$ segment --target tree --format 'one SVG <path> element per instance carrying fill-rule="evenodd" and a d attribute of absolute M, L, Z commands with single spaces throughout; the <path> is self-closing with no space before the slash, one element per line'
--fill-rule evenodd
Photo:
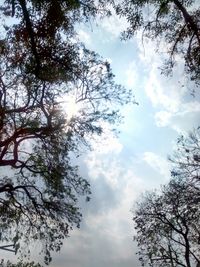
<path fill-rule="evenodd" d="M 76 57 L 77 49 L 79 50 L 79 46 L 75 40 L 76 36 L 75 28 L 77 23 L 84 22 L 95 17 L 97 14 L 108 15 L 110 11 L 104 8 L 104 1 L 95 1 L 87 0 L 83 2 L 76 0 L 49 1 L 47 0 L 42 1 L 38 0 L 6 0 L 0 8 L 3 17 L 5 17 L 8 21 L 12 16 L 19 21 L 10 27 L 10 23 L 5 23 L 3 26 L 5 32 L 2 42 L 9 38 L 9 46 L 12 50 L 11 56 L 14 65 L 21 68 L 28 73 L 34 73 L 40 80 L 58 80 L 58 75 L 61 79 L 63 69 L 68 70 L 68 76 L 76 75 L 77 64 L 76 66 L 74 66 L 73 58 Z M 65 75 L 65 79 L 70 78 Z M 62 54 L 65 50 L 65 56 Z"/>
<path fill-rule="evenodd" d="M 87 145 L 87 140 L 95 134 L 103 134 L 103 122 L 116 123 L 120 118 L 117 106 L 133 101 L 131 92 L 116 84 L 109 63 L 103 60 L 94 52 L 88 50 L 76 40 L 75 24 L 87 20 L 99 13 L 106 13 L 101 3 L 90 1 L 44 1 L 6 0 L 0 7 L 1 15 L 5 17 L 4 31 L 0 45 L 1 49 L 0 58 L 0 165 L 1 169 L 0 192 L 0 240 L 6 242 L 14 241 L 14 248 L 23 255 L 28 253 L 29 245 L 35 241 L 40 241 L 42 245 L 41 249 L 44 254 L 44 261 L 48 264 L 51 260 L 51 251 L 59 251 L 65 238 L 68 237 L 69 230 L 80 225 L 81 215 L 78 206 L 78 200 L 82 194 L 89 201 L 90 189 L 89 182 L 78 174 L 78 167 L 73 165 L 71 161 L 71 154 L 79 155 L 82 144 Z M 69 111 L 63 109 L 63 99 L 67 99 L 66 109 L 70 106 L 71 96 L 76 105 L 80 105 L 77 114 L 69 115 Z M 14 23 L 10 22 L 10 17 L 14 17 Z"/>
<path fill-rule="evenodd" d="M 173 177 L 178 177 L 179 179 L 186 180 L 191 184 L 200 190 L 199 186 L 200 176 L 200 126 L 192 131 L 187 135 L 181 135 L 178 139 L 177 143 L 177 147 L 173 155 L 169 158 L 173 165 L 172 174 Z"/>
<path fill-rule="evenodd" d="M 166 74 L 170 72 L 176 62 L 176 55 L 183 57 L 185 61 L 185 66 L 186 72 L 190 74 L 192 80 L 199 82 L 200 76 L 200 38 L 199 17 L 200 11 L 199 6 L 199 2 L 194 0 L 152 0 L 154 1 L 146 0 L 124 0 L 123 2 L 116 5 L 115 7 L 118 15 L 126 17 L 130 25 L 124 33 L 123 37 L 126 39 L 131 37 L 140 30 L 142 31 L 144 36 L 154 40 L 156 39 L 159 44 L 162 40 L 166 43 L 167 51 L 169 58 L 166 62 L 164 70 Z"/>
<path fill-rule="evenodd" d="M 139 247 L 139 258 L 143 265 L 143 266 L 147 263 L 151 266 L 155 266 L 164 267 L 168 266 L 173 267 L 177 266 L 190 267 L 195 265 L 199 266 L 200 262 L 200 215 L 200 207 L 199 194 L 196 194 L 195 188 L 193 188 L 187 183 L 180 180 L 172 179 L 169 184 L 163 187 L 160 193 L 150 192 L 143 196 L 136 206 L 134 220 L 136 233 L 134 238 L 137 242 Z"/>

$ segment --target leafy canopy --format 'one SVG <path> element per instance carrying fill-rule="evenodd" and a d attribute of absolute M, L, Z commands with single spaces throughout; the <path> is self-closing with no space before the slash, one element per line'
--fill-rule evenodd
<path fill-rule="evenodd" d="M 177 177 L 179 179 L 190 181 L 191 184 L 193 184 L 197 185 L 199 183 L 200 175 L 200 128 L 198 127 L 192 131 L 187 135 L 181 135 L 178 139 L 177 143 L 177 147 L 174 153 L 170 159 L 172 163 L 173 167 L 172 172 L 171 171 L 173 177 Z"/>
<path fill-rule="evenodd" d="M 156 40 L 158 44 L 163 43 L 166 50 L 161 52 L 166 52 L 169 56 L 168 60 L 165 63 L 163 70 L 165 74 L 169 74 L 171 71 L 175 63 L 182 58 L 185 63 L 185 69 L 191 79 L 199 83 L 200 75 L 200 42 L 199 13 L 200 15 L 199 1 L 191 0 L 125 0 L 116 4 L 115 7 L 117 14 L 126 18 L 129 23 L 129 26 L 122 36 L 125 38 L 130 38 L 135 34 L 140 31 L 143 33 L 143 37 L 147 37 L 153 40 Z"/>
<path fill-rule="evenodd" d="M 152 192 L 147 193 L 141 198 L 136 207 L 134 215 L 135 228 L 136 232 L 134 238 L 137 242 L 139 249 L 138 255 L 142 265 L 149 264 L 150 266 L 163 267 L 179 266 L 188 267 L 195 266 L 200 263 L 200 246 L 199 242 L 200 238 L 200 234 L 199 230 L 200 226 L 200 212 L 199 191 L 188 183 L 180 180 L 172 179 L 167 185 L 162 188 L 160 193 Z"/>
<path fill-rule="evenodd" d="M 75 24 L 89 20 L 98 14 L 103 15 L 110 14 L 101 1 L 45 1 L 7 0 L 0 4 L 1 15 L 4 19 L 1 42 L 0 59 L 0 165 L 1 169 L 0 190 L 0 240 L 4 242 L 13 242 L 16 251 L 26 256 L 30 244 L 35 241 L 41 243 L 44 260 L 47 265 L 51 260 L 51 251 L 59 251 L 72 226 L 80 226 L 81 214 L 78 207 L 78 200 L 80 196 L 85 196 L 89 201 L 90 189 L 89 182 L 78 174 L 78 167 L 73 165 L 71 161 L 71 154 L 79 155 L 81 144 L 87 144 L 87 140 L 95 134 L 102 134 L 104 123 L 116 123 L 120 118 L 118 111 L 118 106 L 133 101 L 131 92 L 116 84 L 109 63 L 101 59 L 95 52 L 87 50 L 85 46 L 78 41 L 76 37 Z M 79 107 L 76 114 L 70 115 L 70 101 L 71 97 Z M 67 99 L 64 110 L 62 103 Z"/>
<path fill-rule="evenodd" d="M 134 216 L 135 227 L 136 233 L 134 237 L 138 244 L 139 248 L 139 258 L 143 265 L 147 263 L 151 266 L 182 266 L 184 267 L 199 266 L 200 262 L 200 201 L 199 197 L 200 193 L 199 173 L 200 169 L 200 128 L 195 129 L 186 136 L 179 136 L 177 143 L 177 147 L 173 155 L 170 159 L 172 164 L 171 179 L 168 184 L 162 187 L 159 192 L 148 192 L 142 196 L 135 207 Z"/>

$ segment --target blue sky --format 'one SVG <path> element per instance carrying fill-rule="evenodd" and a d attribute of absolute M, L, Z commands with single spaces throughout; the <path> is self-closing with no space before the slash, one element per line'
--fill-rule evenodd
<path fill-rule="evenodd" d="M 114 136 L 110 130 L 109 125 L 104 125 L 105 132 L 103 138 L 97 138 L 92 141 L 93 150 L 83 154 L 79 162 L 81 174 L 90 181 L 92 189 L 92 200 L 88 203 L 81 203 L 83 219 L 80 229 L 76 229 L 70 233 L 70 238 L 65 242 L 61 252 L 54 255 L 50 267 L 116 267 L 120 266 L 127 267 L 140 266 L 135 253 L 137 249 L 132 239 L 134 232 L 134 228 L 131 211 L 138 196 L 144 191 L 158 187 L 169 180 L 170 167 L 167 158 L 175 146 L 176 139 L 180 133 L 184 133 L 199 125 L 198 119 L 200 114 L 199 95 L 197 91 L 195 99 L 188 91 L 194 87 L 187 81 L 183 73 L 183 64 L 181 59 L 177 58 L 178 64 L 172 77 L 161 76 L 159 68 L 162 64 L 162 57 L 155 52 L 155 42 L 145 40 L 142 46 L 140 33 L 133 39 L 126 42 L 120 41 L 119 35 L 126 25 L 125 21 L 113 16 L 112 18 L 93 22 L 78 29 L 80 39 L 85 43 L 87 47 L 97 52 L 103 57 L 109 60 L 117 81 L 128 88 L 133 89 L 138 105 L 130 105 L 123 108 L 124 122 L 119 128 L 121 132 L 118 137 Z M 165 49 L 166 44 L 161 44 L 161 50 Z M 11 255 L 5 252 L 5 256 L 10 259 Z M 40 259 L 35 252 L 35 260 Z M 182 86 L 183 81 L 187 86 Z"/>

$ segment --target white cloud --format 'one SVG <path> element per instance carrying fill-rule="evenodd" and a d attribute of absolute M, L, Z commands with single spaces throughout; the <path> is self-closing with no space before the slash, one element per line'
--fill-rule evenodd
<path fill-rule="evenodd" d="M 162 78 L 158 73 L 157 67 L 153 66 L 147 81 L 146 83 L 145 90 L 146 94 L 151 101 L 154 107 L 163 108 L 170 112 L 174 113 L 178 111 L 180 107 L 183 94 L 178 86 L 178 84 L 164 77 L 165 81 Z"/>
<path fill-rule="evenodd" d="M 112 158 L 110 155 L 104 155 L 104 157 L 98 153 L 97 153 L 92 152 L 85 160 L 86 164 L 87 164 L 89 175 L 92 179 L 100 179 L 104 177 L 109 186 L 114 189 L 118 186 L 120 177 L 119 176 L 119 175 L 121 171 L 120 163 L 113 154 Z"/>
<path fill-rule="evenodd" d="M 144 187 L 144 185 L 140 178 L 135 175 L 132 168 L 126 169 L 126 167 L 121 164 L 120 167 L 118 165 L 118 173 L 116 170 L 117 179 L 121 181 L 120 186 L 117 191 L 113 189 L 118 198 L 118 204 L 112 208 L 95 215 L 91 214 L 87 217 L 86 222 L 90 228 L 90 230 L 94 236 L 99 236 L 99 244 L 97 240 L 97 245 L 99 245 L 103 242 L 106 249 L 108 245 L 111 249 L 110 253 L 105 255 L 105 259 L 113 261 L 120 261 L 129 259 L 134 256 L 132 249 L 132 239 L 133 231 L 132 214 L 130 211 L 133 205 L 134 201 L 142 191 Z M 106 179 L 109 180 L 110 173 L 106 171 Z M 109 168 L 117 167 L 113 165 Z"/>
<path fill-rule="evenodd" d="M 126 83 L 128 87 L 133 88 L 135 87 L 138 81 L 138 69 L 135 62 L 133 62 L 129 64 L 127 69 L 125 73 L 125 74 L 127 78 L 126 79 Z"/>
<path fill-rule="evenodd" d="M 121 18 L 114 13 L 114 10 L 112 16 L 108 17 L 103 20 L 100 20 L 98 24 L 99 24 L 98 26 L 102 28 L 104 32 L 109 34 L 111 38 L 118 38 L 120 36 L 121 32 L 125 30 L 127 28 L 128 24 L 125 18 Z"/>
<path fill-rule="evenodd" d="M 104 132 L 103 135 L 99 136 L 89 141 L 93 150 L 85 156 L 84 162 L 86 163 L 88 170 L 89 177 L 93 178 L 91 179 L 96 179 L 102 176 L 106 178 L 107 181 L 111 187 L 116 187 L 118 183 L 117 178 L 118 180 L 118 175 L 120 172 L 120 162 L 116 162 L 118 161 L 118 157 L 123 149 L 123 145 L 121 144 L 119 140 L 111 130 L 108 124 L 104 122 L 103 125 Z"/>
<path fill-rule="evenodd" d="M 179 133 L 188 129 L 191 123 L 197 124 L 197 115 L 200 111 L 200 106 L 199 102 L 194 99 L 191 100 L 190 91 L 192 84 L 186 81 L 186 76 L 184 72 L 184 67 L 183 60 L 179 57 L 176 58 L 178 63 L 173 72 L 173 75 L 168 77 L 161 75 L 161 70 L 158 68 L 162 67 L 163 61 L 160 55 L 154 52 L 156 43 L 149 41 L 148 45 L 145 40 L 145 55 L 142 47 L 138 47 L 140 48 L 140 59 L 147 71 L 145 75 L 145 93 L 149 100 L 152 105 L 152 111 L 154 114 L 155 123 L 157 127 L 169 127 Z M 138 43 L 141 42 L 138 38 Z M 165 43 L 160 46 L 166 45 Z M 186 86 L 182 86 L 183 83 Z"/>
<path fill-rule="evenodd" d="M 200 112 L 200 103 L 197 101 L 189 101 L 191 102 L 183 103 L 182 106 L 182 112 L 181 110 L 180 115 L 184 116 L 185 115 L 188 113 L 199 112 Z"/>
<path fill-rule="evenodd" d="M 159 55 L 157 51 L 158 46 L 156 41 L 151 40 L 143 35 L 143 30 L 139 30 L 135 36 L 135 39 L 137 43 L 138 52 L 138 56 L 141 61 L 143 65 L 143 67 L 148 68 L 146 69 L 151 70 L 152 66 L 152 64 L 157 67 L 161 66 L 162 62 L 161 56 Z M 165 47 L 166 49 L 166 45 L 165 43 Z"/>
<path fill-rule="evenodd" d="M 164 127 L 169 125 L 171 121 L 172 113 L 165 111 L 160 111 L 156 113 L 155 116 L 155 121 L 157 126 L 160 127 Z"/>
<path fill-rule="evenodd" d="M 80 40 L 84 43 L 88 45 L 90 45 L 92 41 L 91 40 L 91 36 L 88 34 L 89 33 L 81 29 L 76 32 L 78 32 L 78 36 Z"/>
<path fill-rule="evenodd" d="M 196 101 L 193 101 L 185 103 L 180 104 L 180 105 L 177 112 L 169 112 L 165 110 L 161 110 L 161 111 L 155 113 L 155 122 L 158 127 L 164 127 L 169 126 L 173 129 L 179 133 L 186 131 L 190 127 L 194 127 L 196 123 L 198 125 L 199 122 L 198 117 L 200 110 L 200 103 Z"/>
<path fill-rule="evenodd" d="M 134 201 L 142 191 L 144 187 L 144 184 L 140 178 L 136 176 L 132 167 L 134 162 L 130 162 L 128 169 L 122 161 L 120 165 L 118 160 L 107 157 L 104 155 L 103 161 L 111 164 L 103 165 L 101 166 L 103 170 L 106 181 L 109 181 L 111 172 L 115 172 L 116 177 L 118 181 L 118 185 L 116 188 L 112 188 L 112 192 L 117 200 L 116 204 L 112 205 L 111 200 L 111 196 L 107 196 L 107 206 L 103 209 L 97 212 L 93 210 L 84 215 L 84 225 L 80 231 L 75 230 L 71 234 L 70 240 L 66 241 L 61 254 L 54 259 L 54 267 L 58 261 L 59 266 L 65 266 L 64 259 L 68 258 L 68 265 L 72 267 L 89 266 L 94 266 L 98 267 L 102 266 L 122 266 L 129 267 L 133 265 L 139 265 L 134 254 L 134 243 L 132 242 L 133 230 L 132 214 L 130 211 L 133 205 Z M 94 198 L 99 194 L 98 189 L 102 194 L 103 189 L 95 185 Z M 96 209 L 98 209 L 93 198 L 88 205 L 92 205 Z M 94 180 L 94 184 L 97 184 L 98 180 Z M 105 199 L 98 200 L 102 203 Z M 97 158 L 100 154 L 96 154 Z M 88 167 L 91 168 L 90 164 Z"/>
<path fill-rule="evenodd" d="M 93 134 L 93 138 L 89 140 L 88 141 L 94 151 L 92 152 L 102 155 L 107 155 L 108 153 L 112 153 L 119 154 L 121 151 L 123 147 L 119 140 L 112 130 L 110 124 L 102 121 L 101 124 L 103 130 L 103 134 L 100 136 L 96 135 L 95 137 Z M 91 152 L 90 155 L 92 154 Z"/>
<path fill-rule="evenodd" d="M 169 162 L 164 158 L 159 155 L 156 154 L 152 152 L 145 152 L 143 156 L 143 160 L 152 168 L 159 173 L 164 177 L 167 179 L 169 179 L 170 175 L 170 169 Z"/>

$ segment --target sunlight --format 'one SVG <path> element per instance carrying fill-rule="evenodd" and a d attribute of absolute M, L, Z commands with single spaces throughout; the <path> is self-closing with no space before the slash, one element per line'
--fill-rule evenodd
<path fill-rule="evenodd" d="M 63 101 L 62 104 L 63 108 L 66 113 L 68 120 L 71 120 L 73 116 L 74 117 L 77 116 L 80 110 L 80 104 L 76 103 L 76 97 L 72 95 L 67 95 L 63 97 Z"/>

